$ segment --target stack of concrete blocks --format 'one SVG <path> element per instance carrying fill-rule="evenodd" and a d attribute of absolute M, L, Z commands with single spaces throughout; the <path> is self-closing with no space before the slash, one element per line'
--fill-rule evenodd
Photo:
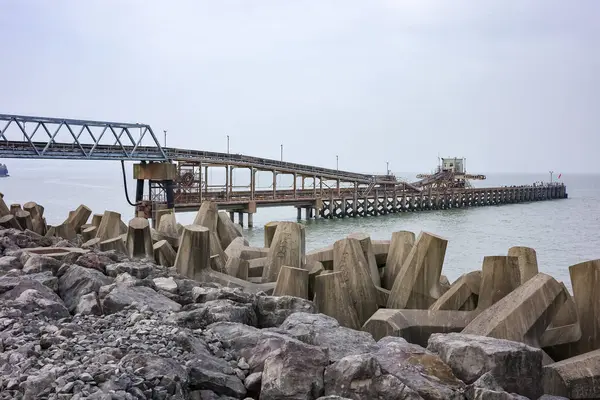
<path fill-rule="evenodd" d="M 26 202 L 22 208 L 20 204 L 11 204 L 9 208 L 2 197 L 4 196 L 0 196 L 0 227 L 16 229 L 23 231 L 27 230 L 35 233 L 39 235 L 46 235 L 48 230 L 44 216 L 44 207 L 34 202 Z"/>

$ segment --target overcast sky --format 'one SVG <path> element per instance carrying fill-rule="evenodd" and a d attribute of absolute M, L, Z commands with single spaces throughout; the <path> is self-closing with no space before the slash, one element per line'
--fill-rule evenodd
<path fill-rule="evenodd" d="M 334 1 L 121 1 L 4 1 L 0 7 L 0 113 L 4 113 L 149 123 L 157 133 L 167 128 L 170 146 L 226 152 L 226 135 L 230 135 L 232 152 L 279 159 L 280 144 L 284 144 L 284 159 L 335 168 L 335 156 L 339 154 L 340 169 L 384 173 L 386 160 L 394 171 L 430 171 L 439 156 L 465 156 L 470 172 L 597 172 L 600 142 L 600 1 L 513 0 L 433 1 L 352 0 Z"/>

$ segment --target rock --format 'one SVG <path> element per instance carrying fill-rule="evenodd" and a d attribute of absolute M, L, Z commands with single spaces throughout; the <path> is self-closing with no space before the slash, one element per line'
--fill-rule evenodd
<path fill-rule="evenodd" d="M 49 318 L 54 319 L 66 318 L 70 316 L 69 312 L 62 302 L 45 295 L 45 293 L 34 289 L 26 289 L 19 294 L 14 300 L 6 303 L 6 305 L 20 310 L 25 313 L 30 313 L 38 315 L 43 315 Z"/>
<path fill-rule="evenodd" d="M 55 379 L 55 375 L 50 372 L 41 372 L 37 375 L 31 375 L 23 382 L 24 394 L 24 399 L 30 399 L 41 398 L 49 394 L 54 391 Z"/>
<path fill-rule="evenodd" d="M 70 311 L 74 312 L 80 302 L 82 296 L 92 293 L 97 293 L 101 287 L 113 283 L 111 279 L 96 270 L 82 267 L 78 265 L 71 265 L 59 279 L 59 293 L 65 304 Z"/>
<path fill-rule="evenodd" d="M 133 261 L 131 262 L 125 262 L 113 264 L 106 266 L 106 273 L 108 276 L 115 277 L 120 274 L 127 273 L 134 277 L 140 279 L 144 279 L 150 275 L 155 267 L 154 265 L 146 262 L 140 261 Z"/>
<path fill-rule="evenodd" d="M 430 400 L 463 400 L 464 383 L 455 377 L 450 367 L 446 364 L 436 355 L 417 345 L 411 344 L 401 338 L 387 337 L 378 342 L 380 349 L 371 354 L 377 359 L 381 366 L 382 373 L 393 375 L 399 379 L 407 386 L 418 393 L 422 398 Z"/>
<path fill-rule="evenodd" d="M 87 268 L 96 270 L 106 274 L 106 266 L 113 264 L 116 260 L 103 253 L 96 253 L 90 252 L 81 256 L 77 261 L 77 265 Z"/>
<path fill-rule="evenodd" d="M 193 329 L 197 329 L 204 328 L 212 323 L 221 322 L 235 322 L 249 325 L 256 326 L 257 322 L 257 318 L 252 305 L 236 303 L 230 300 L 215 300 L 200 304 L 195 304 L 193 309 L 179 312 L 174 317 L 174 322 L 181 326 Z"/>
<path fill-rule="evenodd" d="M 260 391 L 262 380 L 262 372 L 258 372 L 248 375 L 244 381 L 244 385 L 249 393 L 253 393 L 258 394 Z"/>
<path fill-rule="evenodd" d="M 469 400 L 529 400 L 529 398 L 512 393 L 505 392 L 501 386 L 497 383 L 492 374 L 488 372 L 482 375 L 478 380 L 468 387 L 465 393 L 465 397 Z"/>
<path fill-rule="evenodd" d="M 302 312 L 297 312 L 289 316 L 276 331 L 285 334 L 308 344 L 327 348 L 329 351 L 330 362 L 335 362 L 347 356 L 367 353 L 375 351 L 379 348 L 372 336 L 368 333 L 354 330 L 340 326 L 335 319 L 322 314 L 310 314 Z"/>
<path fill-rule="evenodd" d="M 276 400 L 312 400 L 323 394 L 324 387 L 323 378 L 324 370 L 328 363 L 329 358 L 326 350 L 299 342 L 290 341 L 267 357 L 264 363 L 262 378 L 261 398 Z"/>
<path fill-rule="evenodd" d="M 77 305 L 75 309 L 75 314 L 90 315 L 101 315 L 102 313 L 101 307 L 99 302 L 98 297 L 96 292 L 91 292 L 81 296 Z"/>
<path fill-rule="evenodd" d="M 55 274 L 58 270 L 62 263 L 53 258 L 41 255 L 32 255 L 23 266 L 23 272 L 27 274 L 38 273 L 42 272 L 49 271 Z"/>
<path fill-rule="evenodd" d="M 26 279 L 31 279 L 35 280 L 39 282 L 50 289 L 54 292 L 58 292 L 58 279 L 52 275 L 52 272 L 46 270 L 46 272 L 30 274 L 21 276 Z"/>
<path fill-rule="evenodd" d="M 196 286 L 191 289 L 192 293 L 193 302 L 198 303 L 202 303 L 214 300 L 231 300 L 238 303 L 249 303 L 253 304 L 256 300 L 256 295 L 245 292 L 238 288 L 203 286 Z"/>
<path fill-rule="evenodd" d="M 314 313 L 315 309 L 313 303 L 307 300 L 295 297 L 287 296 L 278 297 L 274 296 L 258 296 L 256 300 L 256 314 L 258 318 L 258 327 L 263 328 L 276 327 L 280 325 L 291 315 L 297 312 Z"/>
<path fill-rule="evenodd" d="M 142 286 L 135 286 L 131 287 L 122 285 L 115 285 L 115 287 L 107 294 L 100 298 L 103 311 L 108 314 L 114 313 L 119 311 L 130 305 L 138 309 L 147 308 L 153 311 L 180 311 L 181 305 L 156 292 L 150 288 Z"/>
<path fill-rule="evenodd" d="M 153 279 L 154 284 L 156 285 L 157 289 L 165 291 L 170 293 L 174 293 L 174 294 L 178 292 L 178 287 L 175 281 L 172 277 L 167 278 L 161 277 Z"/>
<path fill-rule="evenodd" d="M 348 398 L 355 399 L 418 400 L 423 399 L 418 394 L 403 384 L 397 377 L 390 375 L 384 375 L 376 358 L 369 354 L 347 356 L 326 368 L 324 376 L 325 394 L 330 395 L 340 395 Z"/>
<path fill-rule="evenodd" d="M 173 359 L 161 357 L 157 355 L 149 353 L 135 354 L 131 353 L 122 358 L 119 364 L 119 368 L 135 371 L 136 375 L 143 377 L 147 381 L 151 381 L 155 379 L 159 379 L 163 380 L 167 378 L 171 381 L 175 381 L 183 385 L 187 384 L 188 376 L 186 369 L 181 366 L 179 362 Z"/>
<path fill-rule="evenodd" d="M 541 386 L 542 376 L 542 350 L 520 343 L 506 340 L 457 333 L 434 334 L 430 337 L 427 349 L 439 355 L 442 360 L 451 367 L 455 375 L 467 384 L 473 383 L 484 374 L 490 372 L 493 377 L 504 390 L 536 399 L 542 394 Z"/>
<path fill-rule="evenodd" d="M 210 390 L 219 395 L 230 396 L 236 399 L 241 399 L 245 397 L 246 393 L 246 389 L 242 381 L 236 376 L 231 374 L 227 374 L 226 371 L 231 368 L 226 362 L 211 356 L 204 356 L 191 361 L 186 365 L 188 372 L 190 389 L 195 390 Z"/>
<path fill-rule="evenodd" d="M 22 269 L 23 267 L 18 257 L 10 256 L 3 256 L 5 257 L 0 257 L 0 271 L 8 271 L 14 269 Z"/>

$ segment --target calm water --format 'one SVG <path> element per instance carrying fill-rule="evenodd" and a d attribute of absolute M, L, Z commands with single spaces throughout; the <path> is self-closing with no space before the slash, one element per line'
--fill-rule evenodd
<path fill-rule="evenodd" d="M 407 213 L 367 218 L 304 221 L 307 227 L 307 249 L 314 249 L 328 245 L 352 232 L 360 231 L 369 232 L 374 239 L 389 239 L 392 232 L 399 230 L 428 231 L 443 236 L 449 240 L 443 272 L 453 281 L 464 272 L 480 268 L 484 255 L 505 255 L 509 247 L 519 245 L 533 247 L 537 251 L 540 270 L 570 284 L 568 266 L 587 260 L 600 258 L 600 237 L 598 230 L 600 219 L 600 175 L 566 175 L 561 176 L 568 189 L 569 199 L 565 200 L 442 211 Z M 63 221 L 70 210 L 83 203 L 99 214 L 106 209 L 120 212 L 126 221 L 134 212 L 125 200 L 120 164 L 110 162 L 44 161 L 4 160 L 9 164 L 10 178 L 0 179 L 0 192 L 4 193 L 6 203 L 22 203 L 33 200 L 45 205 L 48 224 L 57 224 Z M 259 209 L 254 218 L 255 228 L 244 232 L 252 244 L 261 245 L 263 241 L 263 224 L 273 220 L 295 220 L 296 210 L 290 207 Z M 487 181 L 478 182 L 478 186 L 525 184 L 548 179 L 546 175 L 515 175 L 489 174 Z M 178 222 L 190 224 L 194 217 L 193 213 L 178 214 Z M 130 197 L 134 197 L 134 181 L 128 179 Z M 414 178 L 414 174 L 402 173 L 398 176 Z M 130 179 L 132 174 L 130 164 L 126 170 Z"/>

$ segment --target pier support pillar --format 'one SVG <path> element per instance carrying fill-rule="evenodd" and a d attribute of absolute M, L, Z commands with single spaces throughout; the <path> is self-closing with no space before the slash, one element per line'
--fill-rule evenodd
<path fill-rule="evenodd" d="M 253 228 L 253 213 L 248 213 L 248 228 Z"/>
<path fill-rule="evenodd" d="M 231 212 L 230 210 L 229 215 L 232 222 L 235 222 L 235 214 L 232 210 Z"/>
<path fill-rule="evenodd" d="M 244 226 L 244 213 L 242 212 L 238 212 L 239 225 L 242 227 Z"/>
<path fill-rule="evenodd" d="M 297 207 L 297 220 L 301 220 L 302 218 L 301 211 L 303 210 L 299 207 Z"/>

